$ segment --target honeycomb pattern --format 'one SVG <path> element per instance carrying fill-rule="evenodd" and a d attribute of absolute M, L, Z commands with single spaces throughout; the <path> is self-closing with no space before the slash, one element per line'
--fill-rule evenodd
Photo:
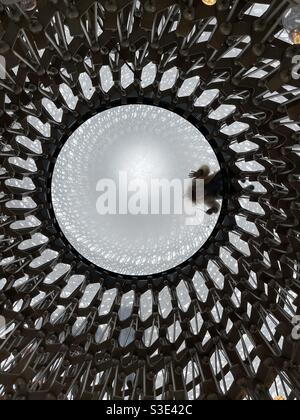
<path fill-rule="evenodd" d="M 63 1 L 38 0 L 38 8 L 27 14 L 17 6 L 0 6 L 0 53 L 5 59 L 5 68 L 0 81 L 0 200 L 0 314 L 7 320 L 0 339 L 0 399 L 198 399 L 239 400 L 300 399 L 299 342 L 292 339 L 293 319 L 299 312 L 299 181 L 300 81 L 292 78 L 292 59 L 300 50 L 290 44 L 288 35 L 281 26 L 281 17 L 288 5 L 286 0 L 256 1 L 218 0 L 216 6 L 208 7 L 198 1 L 149 0 Z M 183 265 L 169 272 L 138 279 L 112 275 L 87 263 L 68 244 L 56 223 L 50 199 L 49 182 L 56 158 L 64 142 L 81 123 L 102 110 L 128 103 L 147 103 L 174 111 L 206 130 L 207 138 L 217 154 L 226 184 L 223 210 L 216 230 L 201 251 Z"/>
<path fill-rule="evenodd" d="M 77 251 L 88 260 L 108 271 L 129 276 L 144 276 L 167 271 L 189 259 L 208 241 L 219 217 L 219 213 L 207 216 L 203 202 L 198 204 L 192 217 L 182 214 L 174 214 L 175 206 L 167 206 L 161 202 L 161 207 L 171 211 L 169 215 L 141 215 L 134 217 L 130 214 L 99 215 L 96 208 L 100 195 L 99 180 L 109 179 L 114 181 L 119 196 L 119 178 L 121 173 L 123 182 L 139 179 L 144 181 L 143 192 L 148 200 L 147 192 L 151 190 L 151 180 L 169 179 L 184 182 L 192 168 L 198 169 L 202 164 L 209 164 L 212 173 L 217 173 L 220 169 L 216 156 L 203 135 L 188 121 L 174 113 L 162 108 L 142 104 L 117 107 L 100 113 L 80 126 L 67 141 L 56 160 L 51 185 L 51 197 L 56 218 L 64 235 Z M 182 207 L 192 203 L 190 199 L 190 187 L 180 188 L 179 200 Z"/>

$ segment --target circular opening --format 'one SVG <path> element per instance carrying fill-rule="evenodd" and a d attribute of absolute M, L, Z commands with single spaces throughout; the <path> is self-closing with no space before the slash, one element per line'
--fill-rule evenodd
<path fill-rule="evenodd" d="M 155 274 L 167 271 L 183 263 L 200 250 L 212 233 L 216 225 L 219 214 L 208 215 L 202 199 L 198 200 L 196 206 L 192 205 L 189 173 L 200 168 L 204 164 L 209 166 L 212 174 L 221 170 L 215 153 L 201 132 L 188 121 L 176 114 L 165 109 L 147 105 L 127 105 L 114 108 L 98 114 L 80 126 L 69 138 L 60 152 L 55 165 L 52 182 L 52 199 L 54 211 L 60 228 L 69 242 L 81 255 L 94 264 L 108 271 L 131 276 L 142 276 Z"/>

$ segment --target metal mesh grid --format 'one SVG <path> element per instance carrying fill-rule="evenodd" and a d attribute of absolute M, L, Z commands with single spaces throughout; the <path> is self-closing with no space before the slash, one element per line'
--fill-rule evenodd
<path fill-rule="evenodd" d="M 66 142 L 56 161 L 51 183 L 51 196 L 56 218 L 65 236 L 79 253 L 99 267 L 111 272 L 132 276 L 149 275 L 169 270 L 186 261 L 199 251 L 210 237 L 219 219 L 219 212 L 213 215 L 206 214 L 203 206 L 199 203 L 192 218 L 175 210 L 174 206 L 162 204 L 168 214 L 153 214 L 148 203 L 148 214 L 120 214 L 119 202 L 116 198 L 115 208 L 117 214 L 98 214 L 97 203 L 99 196 L 99 180 L 103 185 L 103 180 L 113 181 L 116 189 L 116 197 L 120 195 L 120 184 L 128 183 L 132 180 L 144 183 L 139 188 L 143 193 L 140 203 L 150 198 L 152 180 L 175 180 L 184 183 L 192 167 L 197 170 L 203 164 L 208 164 L 213 174 L 221 170 L 216 156 L 203 135 L 187 120 L 170 111 L 157 107 L 141 104 L 116 107 L 98 114 L 79 127 Z M 179 188 L 179 201 L 184 205 L 190 203 L 189 188 Z M 132 200 L 132 193 L 125 192 L 128 198 Z"/>
<path fill-rule="evenodd" d="M 291 45 L 281 25 L 281 17 L 288 5 L 287 1 L 218 1 L 216 6 L 208 7 L 197 1 L 192 2 L 165 0 L 53 1 L 39 0 L 37 9 L 26 14 L 19 6 L 1 7 L 0 52 L 5 59 L 6 70 L 0 82 L 1 121 L 0 306 L 7 325 L 0 342 L 0 399 L 272 399 L 280 394 L 286 399 L 299 399 L 299 342 L 292 340 L 293 318 L 299 311 L 299 153 L 299 81 L 291 78 L 292 59 L 300 49 Z M 49 197 L 49 181 L 55 160 L 66 138 L 83 122 L 101 110 L 127 103 L 147 103 L 173 110 L 206 130 L 207 136 L 219 159 L 227 186 L 221 218 L 209 242 L 195 257 L 171 272 L 139 279 L 111 275 L 89 264 L 68 245 L 55 220 Z"/>

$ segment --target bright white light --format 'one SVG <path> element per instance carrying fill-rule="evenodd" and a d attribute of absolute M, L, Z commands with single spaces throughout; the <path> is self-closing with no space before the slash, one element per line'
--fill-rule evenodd
<path fill-rule="evenodd" d="M 91 262 L 109 271 L 127 275 L 148 275 L 162 272 L 177 266 L 191 257 L 200 249 L 210 236 L 217 222 L 218 215 L 209 216 L 205 215 L 203 224 L 196 226 L 186 226 L 186 215 L 109 215 L 101 216 L 97 213 L 96 204 L 99 193 L 95 190 L 99 180 L 108 178 L 118 182 L 120 172 L 127 172 L 129 180 L 139 178 L 149 182 L 154 179 L 186 179 L 190 171 L 198 169 L 202 164 L 209 164 L 213 172 L 219 171 L 219 165 L 213 150 L 204 137 L 192 124 L 176 114 L 161 108 L 144 105 L 129 105 L 111 109 L 101 113 L 90 119 L 75 131 L 65 144 L 56 162 L 52 183 L 52 200 L 57 220 L 65 236 L 77 251 Z"/>

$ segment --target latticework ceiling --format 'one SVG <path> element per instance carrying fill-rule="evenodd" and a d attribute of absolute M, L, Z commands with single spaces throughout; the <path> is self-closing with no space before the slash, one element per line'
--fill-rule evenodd
<path fill-rule="evenodd" d="M 299 292 L 299 181 L 300 83 L 292 74 L 293 60 L 300 48 L 292 45 L 282 25 L 282 16 L 290 3 L 285 0 L 243 1 L 237 0 L 218 0 L 215 6 L 205 6 L 201 1 L 167 0 L 37 0 L 37 8 L 27 13 L 18 5 L 0 6 L 0 47 L 2 74 L 0 81 L 0 198 L 0 312 L 6 323 L 0 341 L 0 399 L 249 399 L 300 399 L 300 343 L 292 338 L 293 322 L 300 309 Z M 195 256 L 179 267 L 155 276 L 133 277 L 108 273 L 84 260 L 66 240 L 56 221 L 51 202 L 50 182 L 56 159 L 65 141 L 81 123 L 100 112 L 117 105 L 146 103 L 176 112 L 203 129 L 219 160 L 226 188 L 221 215 L 211 238 Z"/>

